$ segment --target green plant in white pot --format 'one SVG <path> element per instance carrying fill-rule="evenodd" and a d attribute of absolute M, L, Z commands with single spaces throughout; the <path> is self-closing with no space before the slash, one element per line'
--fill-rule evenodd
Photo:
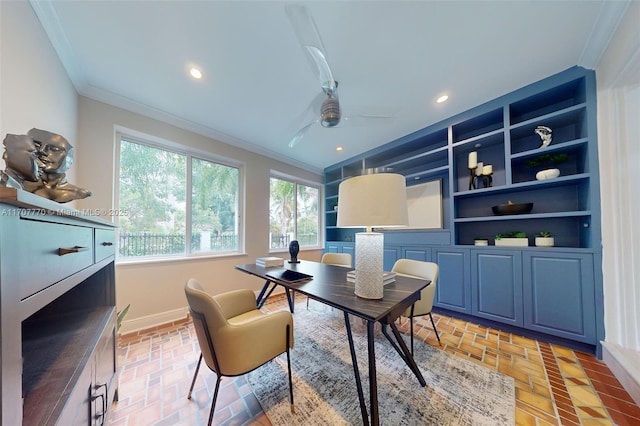
<path fill-rule="evenodd" d="M 474 245 L 479 246 L 487 246 L 488 244 L 488 239 L 484 237 L 475 237 L 474 240 Z"/>
<path fill-rule="evenodd" d="M 546 231 L 540 231 L 535 237 L 535 245 L 538 247 L 553 247 L 554 245 L 554 237 L 550 232 Z"/>
<path fill-rule="evenodd" d="M 543 154 L 525 162 L 526 166 L 540 169 L 536 174 L 536 180 L 542 180 L 555 178 L 560 175 L 560 170 L 554 166 L 558 165 L 567 161 L 571 158 L 566 154 L 561 153 L 557 154 Z"/>
<path fill-rule="evenodd" d="M 494 237 L 496 246 L 528 246 L 528 240 L 526 232 L 516 231 L 512 231 L 512 232 L 497 234 Z"/>

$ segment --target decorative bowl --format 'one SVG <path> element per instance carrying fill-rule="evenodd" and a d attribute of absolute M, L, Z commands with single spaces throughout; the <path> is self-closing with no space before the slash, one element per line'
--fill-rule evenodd
<path fill-rule="evenodd" d="M 504 204 L 491 207 L 493 212 L 496 215 L 506 215 L 525 214 L 531 212 L 533 207 L 533 203 L 511 203 L 507 204 Z"/>

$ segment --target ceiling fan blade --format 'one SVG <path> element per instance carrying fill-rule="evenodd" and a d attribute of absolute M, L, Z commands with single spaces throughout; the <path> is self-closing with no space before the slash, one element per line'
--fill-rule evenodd
<path fill-rule="evenodd" d="M 379 106 L 374 107 L 370 106 L 348 106 L 343 107 L 347 114 L 342 118 L 347 121 L 358 119 L 388 119 L 396 117 L 399 108 L 395 107 Z"/>
<path fill-rule="evenodd" d="M 319 78 L 323 90 L 333 93 L 336 89 L 336 83 L 328 63 L 323 43 L 312 15 L 309 9 L 305 6 L 289 4 L 285 6 L 285 10 L 298 40 L 310 61 L 313 70 L 317 78 Z"/>
<path fill-rule="evenodd" d="M 320 107 L 324 99 L 326 99 L 326 94 L 323 92 L 319 92 L 309 103 L 307 107 L 298 115 L 291 122 L 289 129 L 291 131 L 298 129 L 294 136 L 287 145 L 292 148 L 303 138 L 307 128 L 311 125 L 319 121 L 320 111 Z"/>
<path fill-rule="evenodd" d="M 309 129 L 316 121 L 312 121 L 314 122 L 309 123 L 296 132 L 294 136 L 288 144 L 289 148 L 293 148 L 302 140 Z"/>

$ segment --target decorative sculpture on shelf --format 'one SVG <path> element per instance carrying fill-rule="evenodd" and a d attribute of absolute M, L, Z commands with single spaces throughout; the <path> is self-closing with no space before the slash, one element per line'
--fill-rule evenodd
<path fill-rule="evenodd" d="M 2 176 L 2 186 L 21 188 L 38 195 L 62 203 L 85 198 L 92 194 L 89 190 L 75 186 L 67 181 L 65 173 L 73 163 L 73 146 L 62 135 L 34 128 L 25 135 L 8 135 L 5 139 L 5 151 L 3 158 L 8 166 Z"/>
<path fill-rule="evenodd" d="M 552 129 L 548 127 L 540 125 L 541 126 L 537 126 L 534 132 L 539 135 L 542 141 L 542 145 L 538 148 L 543 148 L 548 146 L 552 141 Z"/>
<path fill-rule="evenodd" d="M 37 149 L 32 139 L 26 135 L 7 134 L 4 139 L 3 143 L 5 147 L 5 151 L 2 157 L 6 163 L 6 167 L 4 171 L 0 171 L 0 187 L 7 187 L 20 189 L 24 188 L 23 184 L 25 181 L 34 182 L 38 181 L 38 174 Z"/>

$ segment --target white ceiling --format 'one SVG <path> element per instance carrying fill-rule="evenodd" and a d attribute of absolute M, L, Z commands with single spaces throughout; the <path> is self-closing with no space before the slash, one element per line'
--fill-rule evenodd
<path fill-rule="evenodd" d="M 317 123 L 293 150 L 287 144 L 302 124 L 300 116 L 321 89 L 286 17 L 283 1 L 60 1 L 46 2 L 31 0 L 33 6 L 79 94 L 174 124 L 213 138 L 316 171 L 434 123 L 550 75 L 576 65 L 594 68 L 629 2 L 599 1 L 328 1 L 304 2 L 313 14 L 336 80 L 344 115 L 367 108 L 394 108 L 395 117 L 362 123 L 344 121 L 336 128 L 323 128 Z M 200 81 L 191 80 L 186 71 L 191 63 L 202 68 L 205 77 Z M 446 104 L 435 104 L 435 98 L 446 91 L 451 97 Z M 335 152 L 338 145 L 345 147 L 342 152 Z"/>

